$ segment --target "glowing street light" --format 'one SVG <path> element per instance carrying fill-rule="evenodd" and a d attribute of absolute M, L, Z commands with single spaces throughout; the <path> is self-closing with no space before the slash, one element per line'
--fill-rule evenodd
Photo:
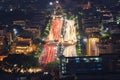
<path fill-rule="evenodd" d="M 53 2 L 49 2 L 50 5 L 53 5 Z"/>
<path fill-rule="evenodd" d="M 12 7 L 10 10 L 11 11 L 13 11 Z"/>
<path fill-rule="evenodd" d="M 17 33 L 17 29 L 14 28 L 13 31 L 16 36 Z"/>
<path fill-rule="evenodd" d="M 60 1 L 56 0 L 56 3 L 60 3 L 58 2 Z"/>
<path fill-rule="evenodd" d="M 87 42 L 87 38 L 83 38 L 83 42 L 87 43 L 85 42 Z"/>

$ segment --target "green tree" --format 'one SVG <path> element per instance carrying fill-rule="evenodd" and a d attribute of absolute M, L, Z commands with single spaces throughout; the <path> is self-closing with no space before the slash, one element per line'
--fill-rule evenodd
<path fill-rule="evenodd" d="M 56 60 L 56 61 L 51 62 L 46 65 L 45 64 L 45 69 L 50 72 L 58 70 L 59 63 L 60 62 Z"/>

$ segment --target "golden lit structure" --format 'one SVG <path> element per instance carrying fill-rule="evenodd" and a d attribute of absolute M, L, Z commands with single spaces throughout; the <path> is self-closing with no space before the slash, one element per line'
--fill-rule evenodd
<path fill-rule="evenodd" d="M 16 42 L 16 43 L 13 44 L 11 48 L 11 53 L 20 54 L 26 54 L 27 56 L 27 54 L 32 52 L 36 49 L 35 46 L 34 44 L 33 46 L 32 39 L 30 38 L 25 38 L 19 37 Z"/>
<path fill-rule="evenodd" d="M 4 61 L 2 60 L 8 56 L 0 56 L 0 61 Z"/>
<path fill-rule="evenodd" d="M 99 41 L 99 37 L 96 36 L 92 34 L 92 36 L 89 36 L 87 43 L 87 55 L 90 56 L 98 56 L 99 55 L 98 52 L 97 44 Z"/>

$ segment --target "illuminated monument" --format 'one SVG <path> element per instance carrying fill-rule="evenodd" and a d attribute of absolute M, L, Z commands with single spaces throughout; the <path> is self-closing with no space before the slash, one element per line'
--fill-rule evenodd
<path fill-rule="evenodd" d="M 50 30 L 48 36 L 46 38 L 44 48 L 42 52 L 42 54 L 39 59 L 40 63 L 42 64 L 46 64 L 54 61 L 58 59 L 58 57 L 62 55 L 66 57 L 71 57 L 75 56 L 73 57 L 77 56 L 76 51 L 76 44 L 77 40 L 76 35 L 76 31 L 75 20 L 71 19 L 64 18 L 66 17 L 61 14 L 63 13 L 61 7 L 59 3 L 56 3 L 55 5 L 55 9 L 53 14 L 50 16 L 52 17 Z"/>

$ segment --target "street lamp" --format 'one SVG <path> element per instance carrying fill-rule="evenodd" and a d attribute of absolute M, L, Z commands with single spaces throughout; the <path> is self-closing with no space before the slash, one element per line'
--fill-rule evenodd
<path fill-rule="evenodd" d="M 17 30 L 16 28 L 13 28 L 13 34 L 15 39 L 17 36 L 18 31 Z"/>
<path fill-rule="evenodd" d="M 17 29 L 14 28 L 13 31 L 16 36 L 17 33 Z"/>
<path fill-rule="evenodd" d="M 85 42 L 87 42 L 87 38 L 83 38 L 83 42 L 87 43 Z"/>
<path fill-rule="evenodd" d="M 49 2 L 49 5 L 53 5 L 53 2 Z"/>
<path fill-rule="evenodd" d="M 60 3 L 58 2 L 60 1 L 56 0 L 56 3 Z"/>

